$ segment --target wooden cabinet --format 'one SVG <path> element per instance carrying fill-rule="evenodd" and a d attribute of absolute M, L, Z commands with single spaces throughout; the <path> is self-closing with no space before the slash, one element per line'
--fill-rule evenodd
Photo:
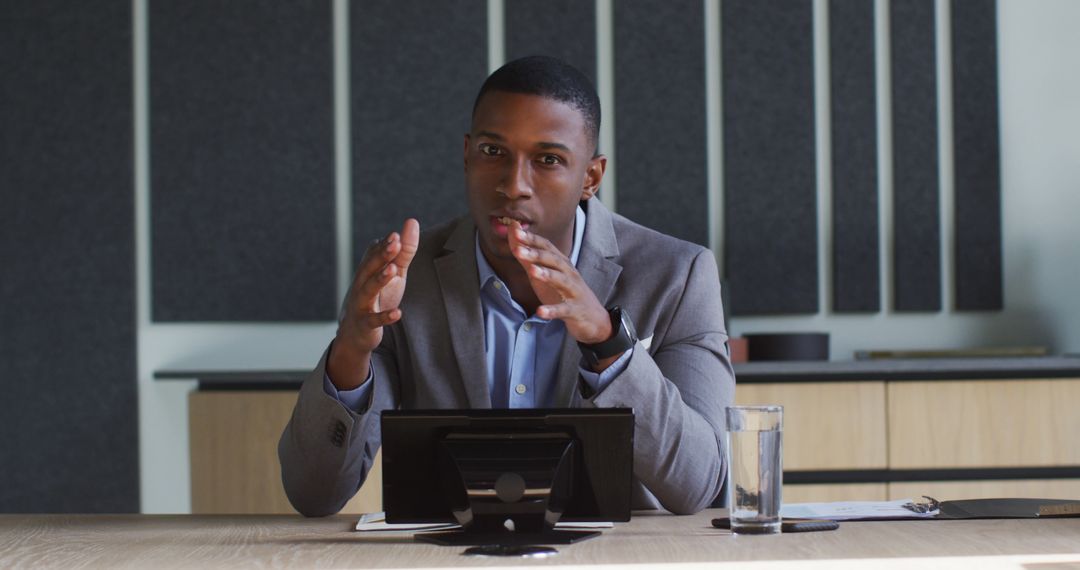
<path fill-rule="evenodd" d="M 189 398 L 189 425 L 191 458 L 192 514 L 254 514 L 295 513 L 288 501 L 282 485 L 277 450 L 278 440 L 291 414 L 297 395 L 295 391 L 193 391 Z M 342 511 L 346 513 L 381 512 L 381 461 L 378 457 L 364 485 Z"/>
<path fill-rule="evenodd" d="M 882 469 L 886 467 L 885 383 L 878 382 L 797 383 L 737 384 L 736 403 L 741 404 L 779 404 L 784 406 L 784 469 L 790 470 Z"/>
<path fill-rule="evenodd" d="M 1080 414 L 1073 409 L 1080 400 L 1080 379 L 1035 379 L 1016 380 L 862 381 L 738 382 L 735 401 L 742 404 L 782 404 L 785 408 L 784 459 L 786 472 L 824 473 L 838 482 L 785 484 L 784 499 L 788 502 L 875 500 L 930 495 L 942 500 L 1000 496 L 1080 499 Z M 194 514 L 236 513 L 294 513 L 282 490 L 276 445 L 296 400 L 295 390 L 228 391 L 203 389 L 189 395 L 192 501 Z M 381 510 L 381 466 L 378 457 L 367 482 L 342 512 L 372 512 Z M 911 481 L 912 475 L 926 472 L 924 480 Z M 965 469 L 963 480 L 954 480 L 958 469 Z M 892 477 L 902 469 L 904 478 Z"/>
<path fill-rule="evenodd" d="M 1080 413 L 1076 410 L 1080 397 L 1080 380 L 1052 380 L 896 382 L 888 385 L 890 446 L 888 463 L 895 469 L 983 467 L 1042 467 L 1062 465 L 1080 465 Z"/>
<path fill-rule="evenodd" d="M 852 500 L 917 497 L 925 494 L 940 499 L 1005 497 L 1080 498 L 1080 414 L 1074 411 L 1080 399 L 1080 379 L 1058 379 L 843 382 L 746 382 L 737 384 L 736 402 L 785 405 L 784 456 L 785 471 L 828 472 L 830 477 L 843 479 L 845 470 L 851 472 L 851 481 L 866 477 L 879 479 L 877 483 L 785 484 L 785 502 Z M 1063 468 L 1077 478 L 1036 478 L 1061 476 Z M 1026 472 L 1035 474 L 1032 478 L 1020 479 Z M 966 480 L 946 480 L 961 476 Z"/>

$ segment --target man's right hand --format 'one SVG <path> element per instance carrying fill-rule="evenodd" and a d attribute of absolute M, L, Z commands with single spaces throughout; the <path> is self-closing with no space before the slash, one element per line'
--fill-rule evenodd
<path fill-rule="evenodd" d="M 346 299 L 344 309 L 327 364 L 327 373 L 337 390 L 352 390 L 367 380 L 370 368 L 370 355 L 381 342 L 384 327 L 400 320 L 402 312 L 399 306 L 404 293 L 408 268 L 418 248 L 419 236 L 419 222 L 411 218 L 406 220 L 400 233 L 392 232 L 385 238 L 372 244 L 366 252 L 358 268 Z"/>

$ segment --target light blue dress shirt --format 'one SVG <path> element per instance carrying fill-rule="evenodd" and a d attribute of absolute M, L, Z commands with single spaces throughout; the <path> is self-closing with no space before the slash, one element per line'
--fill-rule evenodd
<path fill-rule="evenodd" d="M 562 319 L 548 320 L 526 315 L 524 310 L 511 296 L 507 287 L 495 273 L 481 251 L 478 236 L 475 245 L 484 322 L 485 354 L 489 394 L 493 408 L 525 408 L 552 407 L 556 399 L 555 389 L 558 364 L 566 329 Z M 369 406 L 373 372 L 369 372 L 368 380 L 353 390 L 339 391 L 334 387 L 327 374 L 324 378 L 324 390 L 351 410 L 361 413 Z M 623 353 L 618 360 L 599 374 L 587 369 L 583 361 L 579 363 L 579 373 L 592 390 L 598 393 L 626 368 L 632 353 L 632 349 Z M 580 252 L 586 219 L 584 211 L 579 205 L 576 211 L 571 263 L 576 266 Z"/>

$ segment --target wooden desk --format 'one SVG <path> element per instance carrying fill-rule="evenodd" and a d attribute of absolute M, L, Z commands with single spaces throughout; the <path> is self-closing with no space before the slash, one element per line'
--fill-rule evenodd
<path fill-rule="evenodd" d="M 682 517 L 653 513 L 641 514 L 592 540 L 559 548 L 559 554 L 546 560 L 493 559 L 461 556 L 462 547 L 441 547 L 417 543 L 407 536 L 384 536 L 351 531 L 356 519 L 349 515 L 310 520 L 288 515 L 230 516 L 182 515 L 0 515 L 0 568 L 32 567 L 189 568 L 241 567 L 430 568 L 444 567 L 544 565 L 579 566 L 682 563 L 690 567 L 715 567 L 731 563 L 758 562 L 752 567 L 853 568 L 963 567 L 1000 568 L 1074 568 L 1080 565 L 1080 519 L 868 522 L 842 522 L 839 531 L 765 536 L 738 536 L 710 527 L 709 520 L 724 513 L 720 510 L 708 510 L 697 515 Z"/>

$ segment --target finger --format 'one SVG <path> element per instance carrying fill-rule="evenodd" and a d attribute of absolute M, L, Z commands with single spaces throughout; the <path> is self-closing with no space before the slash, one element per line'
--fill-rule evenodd
<path fill-rule="evenodd" d="M 400 240 L 400 235 L 396 232 L 392 231 L 383 238 L 373 240 L 366 249 L 363 258 L 365 260 L 375 256 L 384 256 L 387 248 Z"/>
<path fill-rule="evenodd" d="M 352 286 L 354 290 L 359 289 L 360 285 L 367 281 L 375 274 L 384 268 L 388 262 L 396 256 L 401 249 L 400 236 L 395 232 L 391 232 L 384 239 L 374 242 L 366 251 L 355 274 Z"/>
<path fill-rule="evenodd" d="M 354 293 L 353 306 L 360 312 L 371 310 L 376 306 L 376 300 L 380 292 L 394 277 L 396 272 L 392 266 L 387 264 L 379 271 L 369 276 L 367 280 L 363 281 Z"/>
<path fill-rule="evenodd" d="M 551 242 L 543 237 L 527 231 L 522 228 L 520 222 L 513 221 L 514 231 L 509 232 L 509 244 L 513 255 L 522 263 L 535 263 L 569 272 L 576 270 L 568 257 Z"/>
<path fill-rule="evenodd" d="M 525 232 L 522 228 L 520 222 L 516 220 L 512 220 L 510 226 L 511 231 L 508 232 L 508 244 L 512 249 L 522 244 L 521 240 L 524 236 Z"/>
<path fill-rule="evenodd" d="M 399 275 L 404 276 L 408 268 L 418 249 L 419 241 L 419 223 L 415 218 L 410 218 L 405 221 L 400 236 L 400 252 L 396 253 L 394 259 L 394 263 L 398 270 Z"/>
<path fill-rule="evenodd" d="M 555 305 L 542 305 L 537 308 L 536 314 L 540 317 L 547 320 L 562 319 L 569 318 L 572 314 L 572 310 L 568 304 L 564 303 L 562 303 Z"/>
<path fill-rule="evenodd" d="M 368 328 L 373 329 L 389 325 L 400 320 L 402 313 L 401 308 L 396 308 L 385 311 L 366 313 L 361 319 L 362 324 Z"/>
<path fill-rule="evenodd" d="M 522 245 L 518 245 L 512 249 L 513 254 L 518 260 L 524 264 L 538 265 L 564 272 L 568 272 L 572 267 L 569 261 L 561 252 L 544 249 L 538 249 Z"/>
<path fill-rule="evenodd" d="M 538 234 L 524 230 L 519 222 L 515 221 L 513 234 L 519 244 L 539 250 L 545 250 L 561 254 L 562 252 L 551 242 Z"/>
<path fill-rule="evenodd" d="M 578 296 L 574 285 L 577 282 L 571 278 L 568 274 L 558 269 L 554 269 L 534 264 L 525 268 L 529 276 L 550 286 L 564 299 L 575 298 Z"/>

